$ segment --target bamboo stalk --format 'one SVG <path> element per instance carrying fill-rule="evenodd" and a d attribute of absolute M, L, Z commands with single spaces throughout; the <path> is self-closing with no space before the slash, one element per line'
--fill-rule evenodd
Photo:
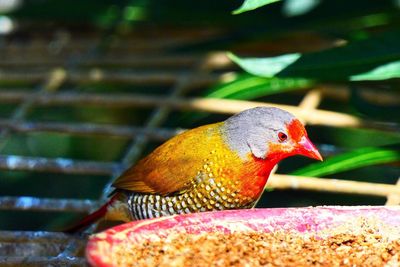
<path fill-rule="evenodd" d="M 42 256 L 35 256 L 37 255 L 29 256 L 17 256 L 11 255 L 13 256 L 0 256 L 0 265 L 3 266 L 9 266 L 9 267 L 13 266 L 17 267 L 24 266 L 86 266 L 87 264 L 85 257 L 64 257 Z"/>
<path fill-rule="evenodd" d="M 90 70 L 73 70 L 65 71 L 66 81 L 73 83 L 97 83 L 101 82 L 114 83 L 118 83 L 122 84 L 126 83 L 138 85 L 171 85 L 175 83 L 186 76 L 186 74 L 181 72 L 163 71 L 156 72 L 152 71 L 143 72 L 133 71 L 112 71 L 99 68 L 93 68 Z M 40 82 L 48 77 L 51 72 L 47 70 L 24 70 L 12 71 L 2 69 L 4 70 L 0 70 L 0 81 L 7 82 L 14 82 L 35 83 Z M 191 87 L 195 87 L 208 86 L 222 79 L 222 75 L 212 74 L 205 75 L 199 74 L 191 80 Z"/>
<path fill-rule="evenodd" d="M 368 195 L 382 197 L 386 197 L 390 195 L 400 196 L 400 187 L 396 185 L 388 184 L 363 182 L 325 178 L 318 178 L 299 176 L 277 174 L 273 174 L 266 185 L 271 188 L 283 190 L 306 190 L 336 193 L 343 193 L 363 195 Z M 64 211 L 87 212 L 96 206 L 97 202 L 92 200 L 58 199 L 54 199 L 27 197 L 0 197 L 0 209 L 13 210 L 27 210 L 58 211 Z"/>
<path fill-rule="evenodd" d="M 31 132 L 51 132 L 67 134 L 84 135 L 94 135 L 115 136 L 129 138 L 139 135 L 145 135 L 152 140 L 164 141 L 186 130 L 184 129 L 154 128 L 148 128 L 131 126 L 106 124 L 84 123 L 47 122 L 17 121 L 0 119 L 0 131 L 4 128 L 16 132 L 28 133 Z"/>
<path fill-rule="evenodd" d="M 0 242 L 8 242 L 21 243 L 26 242 L 45 243 L 50 242 L 59 243 L 63 243 L 72 239 L 77 241 L 85 242 L 84 235 L 79 236 L 78 234 L 73 236 L 66 234 L 58 232 L 34 231 L 10 231 L 2 230 L 0 233 Z"/>
<path fill-rule="evenodd" d="M 394 205 L 400 205 L 400 194 L 390 194 L 387 196 L 387 200 L 385 204 L 385 205 L 389 206 Z M 396 184 L 397 187 L 400 188 L 400 178 L 399 178 Z"/>
<path fill-rule="evenodd" d="M 317 109 L 322 99 L 321 89 L 314 89 L 310 91 L 309 91 L 302 100 L 299 105 L 299 108 L 302 109 L 308 110 L 308 111 Z"/>
<path fill-rule="evenodd" d="M 65 211 L 76 212 L 87 212 L 91 211 L 91 209 L 99 204 L 97 201 L 84 199 L 64 199 L 42 198 L 23 196 L 16 197 L 10 196 L 0 196 L 0 210 L 21 210 L 42 211 L 65 212 Z"/>
<path fill-rule="evenodd" d="M 370 128 L 391 131 L 399 131 L 399 124 L 387 123 L 362 119 L 353 115 L 338 112 L 316 109 L 308 110 L 295 106 L 263 102 L 247 101 L 240 100 L 192 98 L 167 98 L 164 96 L 155 96 L 135 94 L 112 94 L 114 95 L 102 94 L 74 93 L 56 93 L 52 94 L 45 94 L 37 96 L 35 100 L 38 105 L 100 105 L 104 107 L 146 107 L 163 106 L 181 110 L 193 110 L 225 114 L 232 114 L 237 113 L 246 109 L 262 106 L 270 106 L 284 109 L 294 114 L 305 122 L 310 125 L 320 125 L 340 127 Z M 25 92 L 4 91 L 0 93 L 0 101 L 5 102 L 18 102 L 28 98 L 32 98 L 35 93 Z"/>
<path fill-rule="evenodd" d="M 386 197 L 389 195 L 400 195 L 400 186 L 390 184 L 374 183 L 362 182 L 347 180 L 342 180 L 326 178 L 317 178 L 291 175 L 275 174 L 268 180 L 267 186 L 272 188 L 285 190 L 289 189 L 298 190 L 306 190 L 339 193 L 344 193 L 375 196 Z"/>
<path fill-rule="evenodd" d="M 206 62 L 207 69 L 208 68 L 216 69 L 232 65 L 232 63 L 227 56 L 225 52 L 217 52 L 213 53 L 204 54 L 166 55 L 144 55 L 140 53 L 122 57 L 114 55 L 105 55 L 101 57 L 91 58 L 84 58 L 78 64 L 78 66 L 91 67 L 89 66 L 104 67 L 109 66 L 147 68 L 161 67 L 168 68 L 174 68 L 178 67 L 183 68 L 188 68 L 192 66 L 202 59 Z M 19 54 L 11 55 L 5 55 L 1 57 L 0 64 L 0 68 L 9 67 L 15 67 L 19 68 L 24 67 L 34 67 L 38 66 L 45 67 L 59 67 L 67 64 L 68 55 L 61 57 L 57 55 L 49 55 L 45 57 L 33 53 L 28 58 Z"/>
<path fill-rule="evenodd" d="M 119 171 L 121 168 L 120 163 L 77 160 L 65 158 L 55 158 L 33 157 L 10 155 L 0 155 L 0 170 L 19 171 L 28 171 L 45 172 L 62 173 L 75 174 L 98 175 L 108 175 L 114 171 Z"/>

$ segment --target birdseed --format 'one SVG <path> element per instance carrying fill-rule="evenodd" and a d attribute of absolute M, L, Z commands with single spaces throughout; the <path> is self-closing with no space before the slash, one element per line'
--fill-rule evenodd
<path fill-rule="evenodd" d="M 163 239 L 155 241 L 147 241 L 129 246 L 118 246 L 114 251 L 114 262 L 116 266 L 240 266 L 378 266 L 399 266 L 400 240 L 385 237 L 374 229 L 363 229 L 363 233 L 336 233 L 328 237 L 322 238 L 316 235 L 302 233 L 278 231 L 269 233 L 261 232 L 236 232 L 228 234 L 218 233 L 206 233 L 197 235 L 184 233 L 171 235 Z"/>

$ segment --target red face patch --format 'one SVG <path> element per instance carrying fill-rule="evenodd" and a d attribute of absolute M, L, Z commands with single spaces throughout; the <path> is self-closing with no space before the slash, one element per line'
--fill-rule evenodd
<path fill-rule="evenodd" d="M 298 119 L 294 119 L 287 127 L 289 136 L 290 136 L 293 141 L 298 142 L 299 142 L 302 137 L 307 135 L 306 131 L 303 125 Z"/>

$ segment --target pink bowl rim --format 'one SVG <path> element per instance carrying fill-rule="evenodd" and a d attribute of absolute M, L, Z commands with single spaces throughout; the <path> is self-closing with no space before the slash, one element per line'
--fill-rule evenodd
<path fill-rule="evenodd" d="M 109 251 L 104 249 L 104 244 L 108 243 L 110 252 L 112 247 L 123 242 L 134 242 L 132 236 L 139 241 L 143 235 L 154 234 L 166 235 L 175 232 L 184 232 L 195 233 L 215 231 L 215 230 L 228 232 L 232 231 L 231 227 L 237 224 L 248 226 L 247 230 L 256 230 L 260 225 L 264 231 L 268 227 L 268 231 L 272 231 L 280 229 L 286 229 L 295 230 L 299 232 L 321 230 L 359 216 L 380 218 L 390 225 L 395 225 L 400 226 L 400 207 L 396 206 L 319 206 L 317 207 L 293 208 L 266 208 L 235 210 L 196 213 L 180 215 L 167 216 L 159 218 L 129 222 L 111 228 L 91 236 L 86 247 L 86 257 L 90 265 L 100 267 L 113 266 L 111 262 L 105 260 L 105 254 Z"/>

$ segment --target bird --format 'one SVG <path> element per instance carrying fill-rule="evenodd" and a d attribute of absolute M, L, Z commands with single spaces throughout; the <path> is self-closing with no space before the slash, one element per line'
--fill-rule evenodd
<path fill-rule="evenodd" d="M 101 218 L 125 222 L 153 218 L 170 215 L 219 210 L 252 208 L 261 196 L 272 169 L 279 161 L 290 156 L 299 155 L 322 161 L 322 156 L 310 140 L 303 124 L 292 114 L 284 110 L 274 107 L 255 107 L 236 114 L 221 122 L 206 125 L 186 131 L 170 139 L 158 147 L 148 155 L 129 168 L 113 183 L 114 191 L 108 202 L 74 226 L 66 232 L 76 232 L 86 228 Z"/>

